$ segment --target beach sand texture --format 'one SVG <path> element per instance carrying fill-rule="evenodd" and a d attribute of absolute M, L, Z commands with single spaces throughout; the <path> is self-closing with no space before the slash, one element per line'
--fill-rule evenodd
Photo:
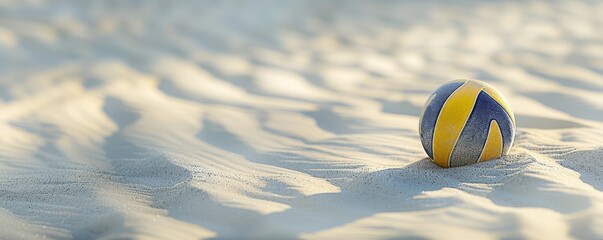
<path fill-rule="evenodd" d="M 603 238 L 603 2 L 597 1 L 458 1 L 451 3 L 432 1 L 90 1 L 0 0 L 0 239 L 153 239 L 246 238 L 269 239 L 381 239 L 414 238 L 468 239 L 530 239 Z M 439 85 L 457 78 L 483 79 L 498 88 L 509 100 L 516 114 L 518 128 L 514 146 L 509 155 L 497 160 L 445 170 L 427 160 L 418 137 L 418 117 L 426 99 Z"/>

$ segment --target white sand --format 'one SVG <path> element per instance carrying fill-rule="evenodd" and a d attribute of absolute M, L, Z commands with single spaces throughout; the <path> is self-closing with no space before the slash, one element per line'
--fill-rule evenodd
<path fill-rule="evenodd" d="M 312 239 L 419 238 L 474 239 L 527 238 L 542 239 L 603 238 L 603 14 L 602 2 L 561 1 L 459 2 L 455 5 L 435 2 L 343 1 L 181 1 L 177 4 L 166 1 L 86 1 L 0 0 L 0 239 L 141 238 L 179 239 L 220 238 L 308 238 Z M 438 85 L 461 76 L 489 81 L 506 95 L 515 110 L 519 127 L 515 145 L 508 157 L 483 163 L 445 170 L 429 162 L 418 140 L 418 116 L 425 99 Z"/>

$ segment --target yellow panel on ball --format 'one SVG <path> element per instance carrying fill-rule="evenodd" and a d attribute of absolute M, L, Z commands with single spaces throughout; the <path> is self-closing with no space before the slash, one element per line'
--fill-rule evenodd
<path fill-rule="evenodd" d="M 438 165 L 445 168 L 465 165 L 501 157 L 509 151 L 513 143 L 515 132 L 515 118 L 508 102 L 493 86 L 481 81 L 460 79 L 445 84 L 438 88 L 429 98 L 420 117 L 419 131 L 422 144 L 429 157 Z"/>

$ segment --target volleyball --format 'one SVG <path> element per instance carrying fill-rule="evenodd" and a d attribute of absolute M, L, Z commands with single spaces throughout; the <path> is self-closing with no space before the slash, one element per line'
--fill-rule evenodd
<path fill-rule="evenodd" d="M 513 143 L 515 134 L 515 119 L 512 110 L 503 95 L 490 85 L 482 81 L 461 79 L 449 82 L 438 88 L 428 99 L 420 116 L 419 130 L 421 142 L 427 154 L 433 162 L 443 168 L 456 167 L 498 158 L 508 153 Z"/>

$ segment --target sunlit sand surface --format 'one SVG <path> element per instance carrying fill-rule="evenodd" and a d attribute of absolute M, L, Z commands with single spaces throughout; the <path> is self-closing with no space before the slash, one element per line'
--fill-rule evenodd
<path fill-rule="evenodd" d="M 505 239 L 524 238 L 553 239 L 575 238 L 592 239 L 603 238 L 603 18 L 603 3 L 592 1 L 495 1 L 491 2 L 373 1 L 46 1 L 0 0 L 0 239 L 133 239 L 263 238 L 350 239 L 373 238 Z M 418 137 L 418 117 L 429 94 L 442 83 L 457 78 L 477 78 L 493 84 L 509 99 L 517 118 L 517 139 L 508 157 L 454 169 L 441 169 L 427 159 Z"/>

